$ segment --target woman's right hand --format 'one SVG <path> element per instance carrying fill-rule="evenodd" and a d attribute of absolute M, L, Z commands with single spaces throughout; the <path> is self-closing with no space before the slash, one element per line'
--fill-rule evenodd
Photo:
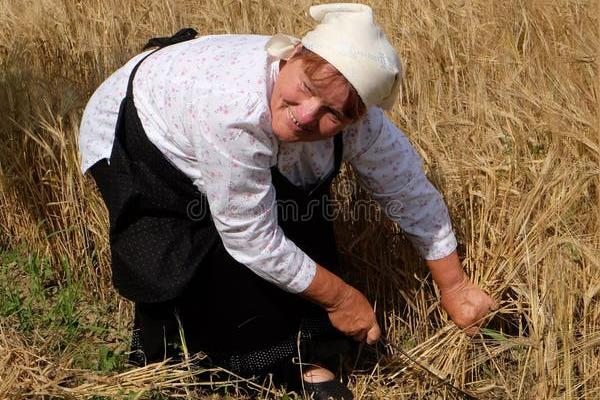
<path fill-rule="evenodd" d="M 366 341 L 367 344 L 373 344 L 377 342 L 381 335 L 381 331 L 376 319 L 374 311 L 367 299 L 362 293 L 350 285 L 346 285 L 345 291 L 339 303 L 331 307 L 326 308 L 331 322 L 336 329 L 360 342 Z"/>
<path fill-rule="evenodd" d="M 332 325 L 343 333 L 359 341 L 365 341 L 369 344 L 375 343 L 381 337 L 381 330 L 376 320 L 373 308 L 363 294 L 353 287 L 347 284 L 339 277 L 318 264 L 316 273 L 309 287 L 300 295 L 322 306 L 327 312 Z"/>

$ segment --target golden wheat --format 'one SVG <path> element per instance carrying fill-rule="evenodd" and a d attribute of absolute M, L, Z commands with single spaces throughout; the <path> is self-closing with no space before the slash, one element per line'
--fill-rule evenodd
<path fill-rule="evenodd" d="M 484 399 L 600 399 L 600 81 L 598 73 L 600 3 L 589 1 L 386 0 L 370 2 L 407 67 L 400 100 L 390 115 L 422 154 L 430 178 L 446 197 L 469 275 L 502 302 L 489 336 L 470 339 L 448 323 L 423 266 L 395 226 L 388 221 L 376 222 L 354 219 L 351 204 L 367 194 L 337 190 L 343 208 L 337 227 L 340 248 L 351 278 L 376 304 L 392 349 L 371 370 L 354 375 L 353 390 L 363 398 L 452 398 L 455 394 L 417 364 Z M 1 247 L 21 247 L 73 266 L 73 272 L 107 302 L 116 302 L 109 275 L 106 212 L 89 178 L 80 176 L 76 137 L 82 109 L 96 86 L 137 51 L 148 37 L 169 34 L 184 26 L 194 26 L 202 33 L 302 34 L 312 26 L 304 12 L 311 3 L 301 0 L 281 3 L 267 0 L 188 0 L 0 0 L 0 195 Z M 144 371 L 100 379 L 89 373 L 69 370 L 67 359 L 47 360 L 42 348 L 30 350 L 14 330 L 1 329 L 0 334 L 0 397 L 57 395 L 76 398 L 98 393 L 117 397 L 119 386 L 140 378 L 143 385 L 152 385 Z M 172 393 L 189 394 L 175 382 L 187 379 L 163 366 L 155 375 L 157 389 L 171 385 Z M 347 169 L 337 187 L 350 187 L 356 179 Z M 121 301 L 118 318 L 128 320 L 129 306 Z"/>

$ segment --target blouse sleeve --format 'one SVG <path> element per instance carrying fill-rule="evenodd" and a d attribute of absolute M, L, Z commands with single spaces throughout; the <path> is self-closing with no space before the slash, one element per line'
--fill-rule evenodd
<path fill-rule="evenodd" d="M 204 129 L 215 129 L 219 132 L 211 135 L 195 135 L 194 143 L 199 169 L 203 178 L 202 186 L 207 197 L 211 214 L 218 232 L 228 253 L 237 261 L 245 265 L 261 277 L 290 292 L 297 293 L 304 291 L 313 280 L 316 270 L 316 265 L 314 261 L 285 236 L 278 223 L 275 192 L 271 182 L 270 166 L 273 155 L 273 142 L 268 134 L 256 127 L 239 125 L 215 126 L 205 126 Z"/>
<path fill-rule="evenodd" d="M 374 199 L 378 202 L 389 217 L 397 222 L 423 258 L 430 260 L 443 258 L 455 250 L 457 243 L 452 228 L 447 208 L 440 194 L 433 186 L 424 174 L 421 159 L 403 133 L 392 123 L 387 118 L 380 109 L 371 109 L 365 121 L 353 131 L 352 150 L 349 161 L 357 173 L 361 185 L 371 192 Z"/>

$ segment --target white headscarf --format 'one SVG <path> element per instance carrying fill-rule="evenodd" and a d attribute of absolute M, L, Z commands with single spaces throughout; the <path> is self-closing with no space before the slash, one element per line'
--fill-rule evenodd
<path fill-rule="evenodd" d="M 336 68 L 352 85 L 356 90 L 366 107 L 377 106 L 387 109 L 392 107 L 397 96 L 402 73 L 401 63 L 395 50 L 373 19 L 372 9 L 365 4 L 337 3 L 309 7 L 309 14 L 318 24 L 315 29 L 307 33 L 301 40 L 291 36 L 280 34 L 273 36 L 265 46 L 268 53 L 280 59 L 288 59 L 297 43 L 301 42 L 304 47 L 316 53 Z"/>

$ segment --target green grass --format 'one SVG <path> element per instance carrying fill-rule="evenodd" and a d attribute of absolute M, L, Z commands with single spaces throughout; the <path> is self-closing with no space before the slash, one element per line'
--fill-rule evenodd
<path fill-rule="evenodd" d="M 0 250 L 0 316 L 4 324 L 10 325 L 17 330 L 26 344 L 34 346 L 42 345 L 46 350 L 48 356 L 57 358 L 72 358 L 72 367 L 89 369 L 105 373 L 119 372 L 125 369 L 127 337 L 125 332 L 120 331 L 110 317 L 113 313 L 114 304 L 106 304 L 93 294 L 83 290 L 83 282 L 74 278 L 71 267 L 65 260 L 59 266 L 51 265 L 45 258 L 29 254 L 24 250 Z"/>

